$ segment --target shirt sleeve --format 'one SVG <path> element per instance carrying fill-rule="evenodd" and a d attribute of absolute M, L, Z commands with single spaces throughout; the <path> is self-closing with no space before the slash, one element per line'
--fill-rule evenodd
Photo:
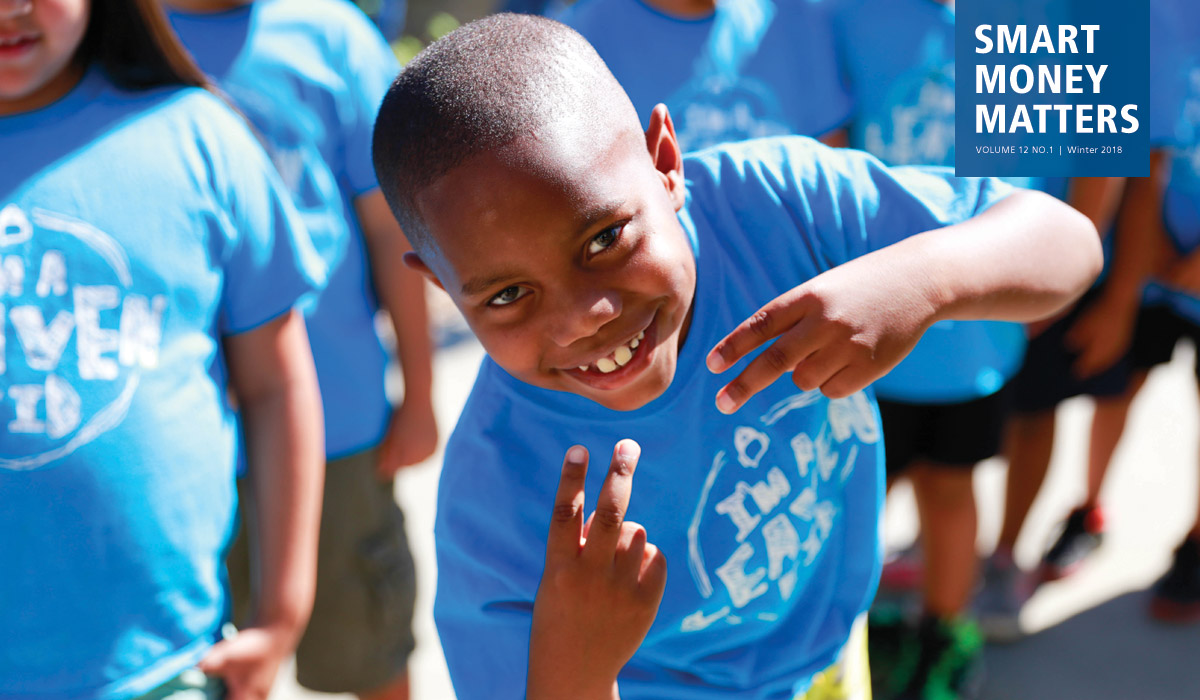
<path fill-rule="evenodd" d="M 235 115 L 229 113 L 216 116 L 217 135 L 207 143 L 217 204 L 225 231 L 225 245 L 220 253 L 224 281 L 221 303 L 220 333 L 237 334 L 254 328 L 288 311 L 308 294 L 316 291 L 325 283 L 326 269 L 284 187 L 261 147 Z"/>
<path fill-rule="evenodd" d="M 980 213 L 1010 193 L 1013 186 L 993 178 L 956 178 L 950 168 L 917 166 L 889 167 L 871 155 L 858 150 L 829 148 L 810 138 L 788 137 L 747 142 L 700 153 L 697 200 L 714 196 L 738 220 L 737 227 L 761 231 L 793 230 L 806 254 L 826 269 L 922 232 L 960 223 Z M 703 191 L 709 186 L 720 191 L 714 195 Z M 774 245 L 777 241 L 762 241 L 762 245 Z"/>
<path fill-rule="evenodd" d="M 344 56 L 345 64 L 343 75 L 347 82 L 346 101 L 340 108 L 340 121 L 344 136 L 343 145 L 343 168 L 339 175 L 343 180 L 343 186 L 356 197 L 378 187 L 371 154 L 374 123 L 383 98 L 401 68 L 391 48 L 373 25 L 356 11 L 348 24 Z"/>

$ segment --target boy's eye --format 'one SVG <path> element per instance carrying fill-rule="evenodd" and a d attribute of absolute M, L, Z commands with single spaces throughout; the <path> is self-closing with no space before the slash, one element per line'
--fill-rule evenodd
<path fill-rule="evenodd" d="M 623 226 L 614 226 L 599 233 L 590 240 L 586 250 L 589 255 L 594 255 L 599 253 L 613 245 L 620 236 Z"/>
<path fill-rule="evenodd" d="M 511 286 L 502 290 L 488 301 L 488 305 L 495 307 L 504 306 L 514 302 L 528 293 L 527 289 L 516 286 Z"/>

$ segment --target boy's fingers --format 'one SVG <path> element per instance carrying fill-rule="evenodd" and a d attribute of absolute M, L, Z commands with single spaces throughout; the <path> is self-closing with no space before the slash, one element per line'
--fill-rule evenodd
<path fill-rule="evenodd" d="M 776 337 L 796 323 L 803 315 L 794 305 L 793 294 L 789 292 L 768 303 L 717 343 L 707 356 L 706 365 L 712 373 L 721 373 L 736 363 L 744 356 L 762 344 Z"/>
<path fill-rule="evenodd" d="M 634 440 L 624 439 L 615 446 L 610 468 L 597 500 L 584 550 L 584 556 L 592 556 L 599 560 L 612 558 L 616 549 L 630 498 L 633 474 L 640 454 L 640 446 Z"/>
<path fill-rule="evenodd" d="M 739 409 L 750 397 L 770 385 L 786 372 L 791 372 L 817 349 L 818 343 L 816 339 L 808 336 L 800 324 L 768 346 L 731 381 L 718 392 L 716 399 L 717 408 L 723 413 L 730 414 Z"/>
<path fill-rule="evenodd" d="M 558 557 L 573 557 L 578 553 L 583 529 L 584 490 L 587 470 L 588 454 L 584 446 L 576 445 L 568 449 L 565 456 L 551 520 L 547 543 L 547 560 Z"/>
<path fill-rule="evenodd" d="M 636 581 L 638 579 L 647 542 L 647 535 L 644 529 L 639 525 L 628 521 L 624 523 L 620 539 L 616 568 L 616 572 L 619 579 Z"/>

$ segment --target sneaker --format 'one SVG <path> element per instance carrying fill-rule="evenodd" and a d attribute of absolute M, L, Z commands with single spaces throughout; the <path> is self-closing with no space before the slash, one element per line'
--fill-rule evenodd
<path fill-rule="evenodd" d="M 975 599 L 975 610 L 980 628 L 987 641 L 1005 643 L 1017 641 L 1025 635 L 1020 619 L 1021 612 L 1026 602 L 1031 598 L 1036 586 L 1033 574 L 1019 568 L 1009 552 L 997 551 L 985 561 L 981 571 L 982 585 Z"/>
<path fill-rule="evenodd" d="M 879 699 L 888 697 L 889 689 L 899 685 L 894 677 L 898 668 L 910 667 L 915 663 L 915 659 L 905 660 L 906 655 L 918 652 L 912 623 L 906 618 L 903 610 L 897 606 L 875 604 L 870 610 L 868 617 L 868 658 L 873 698 Z"/>
<path fill-rule="evenodd" d="M 889 683 L 877 697 L 881 700 L 964 700 L 976 696 L 981 684 L 983 638 L 977 626 L 971 621 L 964 619 L 945 620 L 926 615 L 915 630 L 911 630 L 907 649 L 888 678 Z"/>
<path fill-rule="evenodd" d="M 1057 539 L 1043 558 L 1041 569 L 1041 580 L 1046 581 L 1054 581 L 1064 578 L 1077 571 L 1087 557 L 1102 544 L 1104 524 L 1102 512 L 1098 506 L 1076 508 L 1070 513 Z"/>
<path fill-rule="evenodd" d="M 1172 566 L 1162 578 L 1156 583 L 1150 605 L 1150 613 L 1156 619 L 1167 622 L 1180 623 L 1200 621 L 1200 540 L 1189 536 L 1175 551 Z"/>

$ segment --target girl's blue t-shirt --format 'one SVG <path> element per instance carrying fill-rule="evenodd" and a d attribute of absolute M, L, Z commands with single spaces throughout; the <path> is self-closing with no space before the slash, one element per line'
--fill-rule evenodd
<path fill-rule="evenodd" d="M 837 52 L 845 87 L 853 102 L 848 134 L 851 147 L 863 149 L 892 165 L 954 166 L 955 14 L 952 6 L 933 0 L 846 0 L 835 5 L 834 20 Z M 991 395 L 1015 375 L 1021 365 L 1026 341 L 1021 324 L 987 321 L 943 321 L 931 326 L 912 353 L 898 366 L 874 385 L 879 398 L 915 404 L 960 403 Z M 1011 184 L 1048 190 L 1063 189 L 1063 181 L 1010 177 Z M 1051 192 L 1063 198 L 1066 192 Z"/>
<path fill-rule="evenodd" d="M 653 627 L 618 680 L 624 700 L 788 699 L 807 688 L 813 675 L 831 664 L 873 595 L 880 565 L 879 520 L 882 497 L 882 444 L 876 404 L 869 390 L 838 401 L 798 389 L 786 375 L 728 417 L 713 406 L 717 390 L 750 359 L 719 376 L 706 370 L 703 357 L 718 340 L 770 300 L 828 269 L 913 234 L 966 220 L 1006 195 L 1010 187 L 995 180 L 954 179 L 946 169 L 887 168 L 866 153 L 825 148 L 810 139 L 793 137 L 742 142 L 700 152 L 686 159 L 688 198 L 679 218 L 696 254 L 697 277 L 693 319 L 672 383 L 663 395 L 636 411 L 616 412 L 573 394 L 544 390 L 520 383 L 486 358 L 447 449 L 439 490 L 436 536 L 439 578 L 434 613 L 455 690 L 460 698 L 520 698 L 524 693 L 531 610 L 543 566 L 546 536 L 564 452 L 573 444 L 584 444 L 592 455 L 587 484 L 589 511 L 605 475 L 608 456 L 618 439 L 633 438 L 643 446 L 628 517 L 641 524 L 668 560 L 667 588 Z"/>
<path fill-rule="evenodd" d="M 201 66 L 251 121 L 287 186 L 313 240 L 330 266 L 329 283 L 304 311 L 323 401 L 327 456 L 340 457 L 374 446 L 383 438 L 391 409 L 383 384 L 388 357 L 374 328 L 378 307 L 365 243 L 354 205 L 355 198 L 378 189 L 371 154 L 373 127 L 381 100 L 400 68 L 393 52 L 362 12 L 345 0 L 258 0 L 225 12 L 199 14 L 174 11 L 168 14 L 175 30 Z"/>
<path fill-rule="evenodd" d="M 1166 232 L 1177 253 L 1182 256 L 1196 254 L 1200 249 L 1200 6 L 1187 0 L 1162 0 L 1151 6 L 1151 35 L 1150 124 L 1152 145 L 1166 151 L 1170 171 L 1163 198 L 1163 215 Z M 1200 300 L 1195 293 L 1172 288 L 1160 282 L 1151 282 L 1146 293 L 1146 303 L 1165 304 L 1193 322 L 1200 323 Z"/>
<path fill-rule="evenodd" d="M 270 163 L 241 120 L 217 98 L 199 89 L 164 88 L 132 93 L 114 87 L 100 71 L 94 69 L 64 98 L 45 108 L 0 119 L 0 342 L 0 566 L 0 695 L 5 698 L 127 698 L 148 691 L 197 662 L 217 637 L 228 607 L 223 559 L 234 527 L 234 473 L 239 449 L 238 426 L 227 392 L 222 337 L 246 332 L 286 312 L 324 278 L 324 268 Z"/>
<path fill-rule="evenodd" d="M 626 91 L 645 126 L 656 103 L 668 105 L 682 149 L 686 152 L 729 141 L 788 134 L 818 136 L 840 126 L 848 116 L 848 99 L 841 93 L 829 24 L 824 8 L 802 0 L 729 0 L 718 3 L 716 11 L 705 17 L 684 20 L 649 7 L 646 0 L 580 0 L 558 18 L 587 38 Z"/>

